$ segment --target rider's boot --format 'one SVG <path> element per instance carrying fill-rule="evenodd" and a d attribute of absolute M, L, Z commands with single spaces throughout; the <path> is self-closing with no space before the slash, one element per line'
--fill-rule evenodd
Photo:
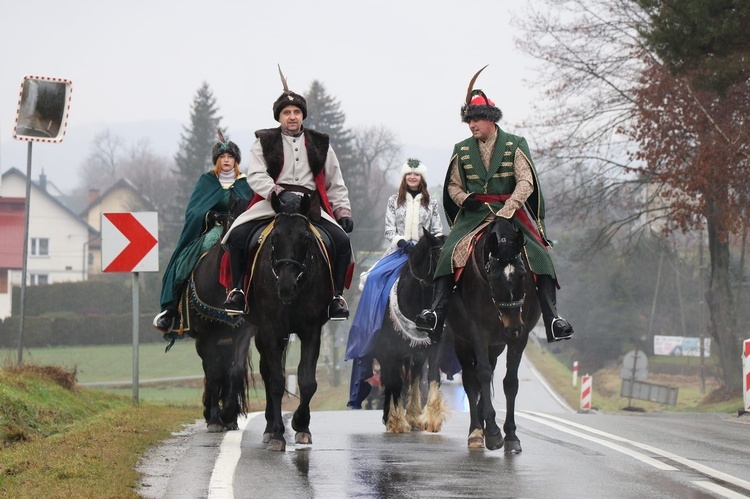
<path fill-rule="evenodd" d="M 538 274 L 536 283 L 537 287 L 537 292 L 545 328 L 546 335 L 548 343 L 570 339 L 574 331 L 572 327 L 568 321 L 558 315 L 556 307 L 556 286 L 555 281 L 550 275 L 542 274 Z"/>
<path fill-rule="evenodd" d="M 435 279 L 433 293 L 433 302 L 431 308 L 423 310 L 415 319 L 415 324 L 418 330 L 427 331 L 432 341 L 439 341 L 441 337 L 446 315 L 454 287 L 453 275 L 449 274 Z"/>
<path fill-rule="evenodd" d="M 166 335 L 173 329 L 175 322 L 177 314 L 176 310 L 170 308 L 166 308 L 154 317 L 153 322 L 154 327 L 161 332 Z"/>
<path fill-rule="evenodd" d="M 229 247 L 229 260 L 233 284 L 233 288 L 229 293 L 223 305 L 226 311 L 233 314 L 241 314 L 245 313 L 246 305 L 246 300 L 243 288 L 245 277 L 246 262 L 244 252 L 240 248 Z"/>
<path fill-rule="evenodd" d="M 333 275 L 335 290 L 334 296 L 328 307 L 328 312 L 329 320 L 335 321 L 346 320 L 349 316 L 349 312 L 347 303 L 343 297 L 343 290 L 345 285 L 348 268 L 350 261 L 350 254 L 341 256 L 337 256 L 334 262 L 333 269 Z"/>

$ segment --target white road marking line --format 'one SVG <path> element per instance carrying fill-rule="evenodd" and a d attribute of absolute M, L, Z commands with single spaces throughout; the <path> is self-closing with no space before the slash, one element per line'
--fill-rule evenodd
<path fill-rule="evenodd" d="M 693 481 L 692 483 L 699 486 L 704 488 L 722 497 L 729 499 L 747 499 L 748 496 L 738 493 L 709 481 Z"/>
<path fill-rule="evenodd" d="M 543 419 L 525 412 L 517 412 L 516 415 L 539 423 L 553 428 L 559 431 L 573 435 L 579 438 L 585 439 L 627 455 L 644 463 L 652 466 L 663 471 L 678 471 L 678 469 L 641 453 L 631 450 L 617 444 L 595 437 L 576 431 L 566 427 Z"/>
<path fill-rule="evenodd" d="M 263 413 L 261 412 L 252 412 L 245 417 L 237 419 L 239 428 L 237 431 L 230 431 L 226 433 L 221 443 L 219 455 L 216 460 L 212 473 L 209 485 L 208 494 L 208 498 L 215 499 L 234 499 L 233 482 L 234 473 L 241 454 L 241 442 L 244 431 L 250 420 Z"/>
<path fill-rule="evenodd" d="M 645 444 L 592 428 L 554 416 L 532 411 L 522 411 L 530 414 L 549 419 L 598 435 L 617 441 L 626 443 L 639 448 L 674 461 L 697 471 L 708 476 L 750 491 L 750 482 L 714 469 L 699 463 L 664 450 Z"/>
<path fill-rule="evenodd" d="M 538 382 L 540 382 L 545 389 L 550 395 L 559 405 L 565 409 L 570 412 L 576 412 L 547 382 L 528 359 L 524 356 L 522 360 L 525 364 L 532 372 L 536 377 Z"/>

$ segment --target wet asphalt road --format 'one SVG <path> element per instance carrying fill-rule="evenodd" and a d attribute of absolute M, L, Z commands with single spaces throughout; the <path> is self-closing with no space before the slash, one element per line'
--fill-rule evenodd
<path fill-rule="evenodd" d="M 267 498 L 410 497 L 657 498 L 749 497 L 750 493 L 750 420 L 734 416 L 706 414 L 579 414 L 557 401 L 526 361 L 520 373 L 517 421 L 523 452 L 518 455 L 506 455 L 503 451 L 469 450 L 466 445 L 469 419 L 460 382 L 444 382 L 443 389 L 453 412 L 439 435 L 420 431 L 398 435 L 384 433 L 380 411 L 344 411 L 312 413 L 312 446 L 297 446 L 287 421 L 287 452 L 268 452 L 260 441 L 265 422 L 262 414 L 251 414 L 243 431 L 209 435 L 201 424 L 186 436 L 180 459 L 171 458 L 169 466 L 175 465 L 160 487 L 150 489 L 148 497 L 190 498 L 205 497 Z M 496 394 L 499 423 L 504 419 L 502 392 Z M 501 391 L 501 380 L 496 378 L 495 386 Z"/>

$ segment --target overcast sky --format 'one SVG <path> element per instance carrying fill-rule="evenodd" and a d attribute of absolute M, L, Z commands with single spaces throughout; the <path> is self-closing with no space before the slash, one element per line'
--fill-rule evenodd
<path fill-rule="evenodd" d="M 340 103 L 349 127 L 383 125 L 395 132 L 406 156 L 422 155 L 430 170 L 430 184 L 441 181 L 454 143 L 468 136 L 467 127 L 459 121 L 459 110 L 472 74 L 488 63 L 477 84 L 505 113 L 501 125 L 512 132 L 519 132 L 515 125 L 524 119 L 534 95 L 525 80 L 534 64 L 516 49 L 510 17 L 522 17 L 526 3 L 501 0 L 289 0 L 285 1 L 107 0 L 0 0 L 0 165 L 4 172 L 12 166 L 26 172 L 27 143 L 12 139 L 19 92 L 24 75 L 66 78 L 74 84 L 66 138 L 59 144 L 33 143 L 32 175 L 35 180 L 42 169 L 55 184 L 66 191 L 78 185 L 78 168 L 86 157 L 93 135 L 108 128 L 129 142 L 148 135 L 154 151 L 171 158 L 177 150 L 181 125 L 189 124 L 190 105 L 199 86 L 206 80 L 213 91 L 230 138 L 245 152 L 252 143 L 254 129 L 276 126 L 270 107 L 282 90 L 276 64 L 280 64 L 292 90 L 303 93 L 316 78 Z"/>

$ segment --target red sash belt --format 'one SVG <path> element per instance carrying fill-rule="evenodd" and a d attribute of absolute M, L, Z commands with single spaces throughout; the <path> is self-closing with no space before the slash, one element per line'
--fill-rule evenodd
<path fill-rule="evenodd" d="M 546 248 L 546 244 L 541 237 L 535 224 L 530 219 L 527 213 L 523 208 L 515 211 L 514 217 L 526 227 L 543 248 Z M 475 194 L 475 197 L 479 200 L 487 203 L 500 202 L 504 202 L 512 196 L 509 194 L 502 194 L 498 195 L 494 194 Z"/>

